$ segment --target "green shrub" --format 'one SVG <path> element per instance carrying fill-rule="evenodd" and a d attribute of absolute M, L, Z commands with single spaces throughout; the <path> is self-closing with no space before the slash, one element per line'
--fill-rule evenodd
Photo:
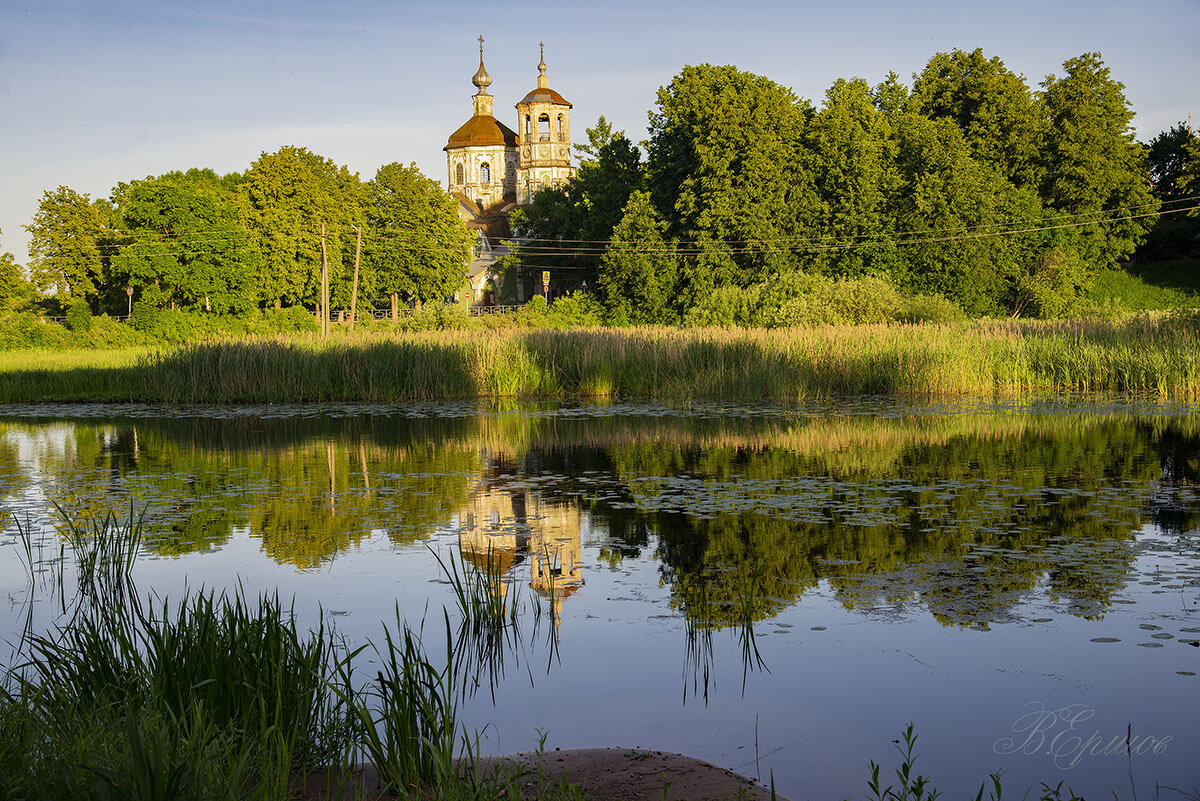
<path fill-rule="evenodd" d="M 728 286 L 717 288 L 685 313 L 683 320 L 685 326 L 694 327 L 719 326 L 752 326 L 758 314 L 761 297 L 761 284 L 759 287 L 743 288 Z"/>
<path fill-rule="evenodd" d="M 900 312 L 899 319 L 905 322 L 917 323 L 922 322 L 954 322 L 966 320 L 967 316 L 963 310 L 952 301 L 939 294 L 931 295 L 917 295 L 906 299 Z"/>
<path fill-rule="evenodd" d="M 81 298 L 73 298 L 67 307 L 65 317 L 65 324 L 67 329 L 76 333 L 86 332 L 91 327 L 92 317 L 90 309 L 86 301 Z"/>
<path fill-rule="evenodd" d="M 567 328 L 575 326 L 598 326 L 604 323 L 604 308 L 593 295 L 581 292 L 577 292 L 557 299 L 551 303 L 545 313 L 545 322 L 548 326 L 556 328 Z"/>
<path fill-rule="evenodd" d="M 285 333 L 316 332 L 320 330 L 320 324 L 316 317 L 310 313 L 302 306 L 292 306 L 283 309 L 268 308 L 261 312 L 260 321 L 264 330 L 260 333 Z"/>

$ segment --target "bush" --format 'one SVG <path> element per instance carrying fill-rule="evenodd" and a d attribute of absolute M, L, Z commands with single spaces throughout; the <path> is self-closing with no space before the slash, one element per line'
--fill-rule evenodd
<path fill-rule="evenodd" d="M 931 295 L 917 295 L 906 299 L 900 312 L 899 319 L 905 322 L 915 323 L 926 322 L 934 323 L 963 321 L 967 319 L 965 312 L 956 304 L 952 301 L 939 294 Z"/>
<path fill-rule="evenodd" d="M 551 303 L 545 313 L 545 324 L 554 328 L 566 328 L 576 326 L 598 326 L 604 323 L 604 308 L 593 295 L 581 292 L 576 292 L 558 299 Z"/>
<path fill-rule="evenodd" d="M 263 333 L 287 333 L 316 332 L 320 330 L 320 324 L 316 317 L 308 312 L 302 305 L 278 309 L 272 307 L 261 311 L 261 324 L 264 329 Z"/>
<path fill-rule="evenodd" d="M 90 309 L 86 301 L 81 298 L 73 298 L 67 306 L 65 314 L 65 325 L 68 330 L 78 333 L 86 332 L 91 327 L 92 317 Z"/>
<path fill-rule="evenodd" d="M 743 288 L 729 286 L 719 287 L 686 312 L 683 318 L 684 325 L 691 327 L 718 326 L 749 326 L 755 324 L 761 299 L 761 284 L 757 287 Z"/>

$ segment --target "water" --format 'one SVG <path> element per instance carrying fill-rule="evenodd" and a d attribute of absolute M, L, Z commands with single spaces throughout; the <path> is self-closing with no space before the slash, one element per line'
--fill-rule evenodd
<path fill-rule="evenodd" d="M 172 596 L 201 587 L 278 588 L 307 620 L 323 612 L 353 642 L 376 636 L 397 611 L 412 621 L 453 601 L 434 556 L 461 547 L 479 563 L 490 546 L 504 560 L 508 593 L 543 616 L 528 621 L 493 690 L 484 676 L 465 713 L 492 753 L 531 749 L 545 730 L 550 747 L 635 746 L 681 751 L 768 780 L 790 798 L 866 797 L 867 759 L 895 766 L 895 740 L 911 720 L 920 736 L 918 768 L 952 795 L 973 794 L 989 771 L 1003 770 L 1010 795 L 1044 780 L 1092 797 L 1152 797 L 1155 784 L 1200 787 L 1200 729 L 1194 721 L 1200 695 L 1200 426 L 1196 407 L 1124 400 L 1069 399 L 1023 404 L 911 404 L 870 398 L 801 407 L 698 405 L 686 409 L 630 404 L 589 406 L 437 404 L 396 407 L 329 406 L 180 409 L 108 406 L 6 407 L 0 425 L 0 498 L 7 513 L 0 541 L 0 635 L 14 640 L 28 615 L 30 591 L 14 534 L 17 521 L 38 533 L 43 567 L 59 558 L 56 505 L 77 516 L 133 508 L 147 515 L 147 549 L 134 574 L 141 589 Z M 51 590 L 39 584 L 32 591 L 35 621 L 53 622 Z"/>

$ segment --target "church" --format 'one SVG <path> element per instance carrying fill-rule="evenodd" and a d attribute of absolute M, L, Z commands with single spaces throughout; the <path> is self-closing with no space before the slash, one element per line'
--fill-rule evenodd
<path fill-rule="evenodd" d="M 541 283 L 518 267 L 512 276 L 500 274 L 499 261 L 507 252 L 502 243 L 512 235 L 508 215 L 519 206 L 528 205 L 539 190 L 564 184 L 576 172 L 571 163 L 570 111 L 573 105 L 550 86 L 542 44 L 536 86 L 515 104 L 517 128 L 516 132 L 494 117 L 493 97 L 487 89 L 493 82 L 483 63 L 483 39 L 480 35 L 480 64 L 471 81 L 477 90 L 472 98 L 474 115 L 450 135 L 446 147 L 449 191 L 459 204 L 459 215 L 469 228 L 479 232 L 474 257 L 468 268 L 472 304 L 522 303 L 534 294 L 541 294 Z"/>

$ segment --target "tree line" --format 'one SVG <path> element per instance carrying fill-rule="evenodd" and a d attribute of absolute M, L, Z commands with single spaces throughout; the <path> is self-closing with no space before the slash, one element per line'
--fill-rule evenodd
<path fill-rule="evenodd" d="M 1200 140 L 1182 123 L 1145 144 L 1136 143 L 1125 93 L 1096 52 L 1070 59 L 1035 89 L 995 57 L 959 50 L 937 54 L 906 84 L 894 72 L 874 87 L 861 78 L 838 79 L 818 107 L 773 80 L 728 66 L 687 66 L 658 94 L 646 141 L 636 144 L 601 118 L 577 149 L 578 175 L 564 186 L 545 190 L 512 216 L 515 241 L 505 269 L 555 271 L 555 286 L 588 284 L 603 305 L 604 319 L 614 323 L 783 324 L 799 322 L 793 300 L 843 285 L 845 296 L 895 291 L 970 315 L 1058 316 L 1076 311 L 1092 276 L 1128 259 L 1162 218 L 1155 250 L 1189 257 L 1200 243 L 1196 223 L 1178 223 L 1200 194 Z M 318 305 L 323 222 L 334 308 L 349 308 L 358 232 L 362 232 L 358 304 L 439 299 L 461 287 L 473 240 L 449 194 L 413 166 L 386 164 L 368 181 L 305 148 L 286 146 L 227 176 L 197 168 L 117 184 L 108 198 L 95 199 L 64 186 L 45 192 L 32 223 L 28 285 L 10 254 L 0 256 L 0 306 L 77 306 L 120 315 L 134 303 L 235 314 L 258 308 Z"/>
<path fill-rule="evenodd" d="M 1200 193 L 1200 144 L 1183 124 L 1158 136 L 1149 147 L 1135 142 L 1130 105 L 1097 52 L 1066 60 L 1062 76 L 1048 76 L 1036 91 L 995 57 L 958 50 L 934 55 L 909 86 L 893 73 L 875 87 L 860 78 L 836 80 L 819 108 L 768 78 L 727 66 L 687 66 L 659 94 L 650 115 L 649 138 L 640 148 L 601 118 L 578 151 L 582 161 L 575 179 L 561 188 L 544 190 L 514 220 L 515 234 L 524 240 L 510 262 L 538 269 L 561 268 L 586 276 L 600 288 L 610 320 L 634 323 L 757 324 L 770 317 L 818 275 L 830 280 L 880 278 L 910 294 L 947 298 L 970 315 L 1056 316 L 1074 311 L 1092 275 L 1129 258 L 1161 215 L 1197 205 L 1187 199 Z"/>
<path fill-rule="evenodd" d="M 135 301 L 157 307 L 239 314 L 255 308 L 317 305 L 320 296 L 322 233 L 330 272 L 332 308 L 349 308 L 354 266 L 359 259 L 359 304 L 368 306 L 386 300 L 425 301 L 441 298 L 461 287 L 472 241 L 451 197 L 415 167 L 394 163 L 381 166 L 372 180 L 364 181 L 345 167 L 300 147 L 286 146 L 273 153 L 263 153 L 245 172 L 220 175 L 208 169 L 189 169 L 117 184 L 109 198 L 93 199 L 64 185 L 44 193 L 32 222 L 25 226 L 31 237 L 30 288 L 63 308 L 86 303 L 92 312 L 124 313 Z"/>

